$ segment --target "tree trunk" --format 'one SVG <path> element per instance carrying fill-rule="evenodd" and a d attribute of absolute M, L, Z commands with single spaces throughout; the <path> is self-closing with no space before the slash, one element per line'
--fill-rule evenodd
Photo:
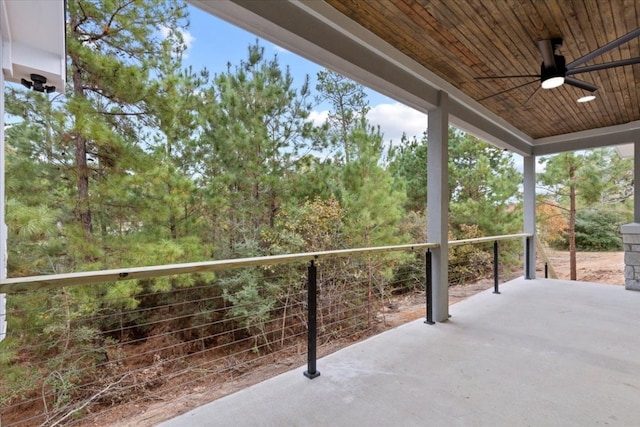
<path fill-rule="evenodd" d="M 93 230 L 89 196 L 89 171 L 87 159 L 87 148 L 86 139 L 79 131 L 75 131 L 75 155 L 77 178 L 77 200 L 76 215 L 87 238 L 91 235 Z M 82 77 L 80 71 L 74 68 L 73 75 L 73 87 L 75 96 L 84 96 Z"/>
<path fill-rule="evenodd" d="M 174 206 L 168 201 L 168 207 L 170 211 L 168 222 L 169 222 L 168 227 L 170 232 L 170 236 L 172 240 L 176 240 L 178 235 L 177 230 L 177 217 L 174 210 Z M 173 187 L 170 181 L 167 185 L 167 193 L 170 197 L 173 193 Z M 167 156 L 171 156 L 171 149 L 169 145 Z"/>
<path fill-rule="evenodd" d="M 169 218 L 169 225 L 170 235 L 172 240 L 176 240 L 178 235 L 177 230 L 177 220 L 176 216 L 172 211 Z"/>
<path fill-rule="evenodd" d="M 569 230 L 569 241 L 570 263 L 570 280 L 577 280 L 576 259 L 575 225 L 576 219 L 576 188 L 574 180 L 574 171 L 572 167 L 569 172 L 570 184 L 570 207 Z"/>

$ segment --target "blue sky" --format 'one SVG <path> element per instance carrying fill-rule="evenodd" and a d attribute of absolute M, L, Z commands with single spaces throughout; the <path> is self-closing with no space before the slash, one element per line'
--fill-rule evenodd
<path fill-rule="evenodd" d="M 256 42 L 256 36 L 222 20 L 189 5 L 190 23 L 189 33 L 183 36 L 189 47 L 185 61 L 186 65 L 191 65 L 197 70 L 205 67 L 212 73 L 218 73 L 226 70 L 227 62 L 236 65 L 246 58 L 248 46 Z M 403 131 L 410 136 L 420 136 L 427 126 L 427 116 L 373 91 L 366 89 L 371 109 L 367 117 L 372 125 L 379 125 L 387 141 L 399 142 Z M 311 88 L 315 88 L 317 72 L 323 68 L 267 41 L 260 39 L 260 43 L 265 49 L 266 56 L 270 58 L 277 54 L 281 66 L 289 66 L 296 88 L 301 85 L 306 75 L 310 76 Z M 327 105 L 319 105 L 312 115 L 312 119 L 321 120 L 327 115 Z"/>

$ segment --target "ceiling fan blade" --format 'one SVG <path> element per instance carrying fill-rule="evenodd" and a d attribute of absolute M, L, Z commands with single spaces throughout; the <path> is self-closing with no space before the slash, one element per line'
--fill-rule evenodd
<path fill-rule="evenodd" d="M 535 83 L 539 82 L 539 80 L 535 80 L 516 86 L 497 92 L 493 94 L 477 100 L 479 102 L 483 101 L 490 98 L 494 97 L 513 90 Z"/>
<path fill-rule="evenodd" d="M 527 99 L 524 103 L 525 106 L 527 106 L 530 102 L 542 89 L 542 88 L 540 85 Z"/>
<path fill-rule="evenodd" d="M 596 91 L 598 89 L 597 86 L 593 85 L 593 84 L 569 77 L 565 77 L 565 83 L 570 85 L 576 87 L 592 92 Z"/>
<path fill-rule="evenodd" d="M 552 40 L 538 40 L 538 46 L 542 55 L 544 66 L 546 68 L 555 68 L 554 49 L 552 44 Z"/>
<path fill-rule="evenodd" d="M 629 33 L 597 49 L 582 57 L 577 59 L 570 63 L 566 66 L 567 70 L 571 70 L 577 66 L 582 64 L 618 46 L 639 36 L 640 36 L 640 28 L 637 28 Z"/>
<path fill-rule="evenodd" d="M 538 75 L 534 75 L 531 74 L 527 75 L 516 75 L 496 76 L 480 77 L 476 77 L 473 79 L 478 80 L 488 80 L 495 79 L 516 78 L 539 78 L 542 76 Z"/>
<path fill-rule="evenodd" d="M 587 66 L 577 68 L 567 71 L 566 75 L 570 75 L 577 74 L 594 71 L 618 67 L 628 65 L 636 64 L 640 63 L 640 57 L 610 62 L 606 63 Z"/>

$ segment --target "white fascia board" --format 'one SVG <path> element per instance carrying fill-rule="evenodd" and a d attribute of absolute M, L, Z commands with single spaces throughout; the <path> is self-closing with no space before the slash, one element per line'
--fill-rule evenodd
<path fill-rule="evenodd" d="M 13 65 L 11 60 L 12 58 L 12 47 L 11 42 L 3 40 L 2 43 L 2 71 L 5 78 L 10 79 L 13 75 Z"/>
<path fill-rule="evenodd" d="M 0 30 L 2 35 L 2 39 L 6 42 L 11 42 L 11 28 L 8 16 L 7 5 L 5 0 L 1 0 L 0 3 Z"/>
<path fill-rule="evenodd" d="M 534 142 L 533 153 L 536 155 L 548 155 L 563 152 L 619 145 L 640 142 L 640 121 L 635 121 L 624 124 L 600 128 L 543 138 L 535 139 Z"/>
<path fill-rule="evenodd" d="M 11 52 L 11 60 L 12 70 L 11 74 L 6 76 L 7 81 L 20 82 L 21 77 L 29 79 L 29 75 L 33 73 L 42 75 L 47 77 L 47 85 L 51 85 L 55 86 L 58 92 L 64 92 L 64 87 L 65 65 L 64 61 L 59 54 L 41 50 L 36 48 L 19 43 L 13 42 Z"/>
<path fill-rule="evenodd" d="M 462 129 L 488 142 L 524 155 L 530 154 L 531 138 L 491 112 L 450 84 L 408 57 L 372 33 L 352 21 L 322 1 L 295 1 L 265 2 L 245 0 L 222 1 L 188 0 L 191 4 L 310 60 L 320 65 L 334 70 L 366 86 L 421 112 L 425 113 L 437 107 L 438 92 L 443 91 L 449 94 L 451 105 L 451 122 Z"/>

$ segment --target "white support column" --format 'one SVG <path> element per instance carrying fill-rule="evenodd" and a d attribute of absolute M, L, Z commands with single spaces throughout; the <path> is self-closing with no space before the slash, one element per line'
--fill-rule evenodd
<path fill-rule="evenodd" d="M 535 279 L 536 273 L 536 253 L 535 249 L 536 219 L 536 194 L 535 190 L 536 184 L 536 174 L 535 169 L 536 157 L 532 155 L 523 157 L 523 172 L 524 176 L 523 191 L 524 225 L 524 232 L 533 235 L 528 241 L 529 243 L 528 247 L 525 239 L 525 253 L 528 254 L 528 260 L 525 256 L 525 279 Z"/>
<path fill-rule="evenodd" d="M 0 280 L 6 278 L 7 274 L 6 266 L 7 258 L 7 228 L 5 222 L 5 160 L 4 156 L 5 152 L 4 133 L 4 74 L 0 69 Z M 6 299 L 4 294 L 0 294 L 0 342 L 6 337 Z M 0 60 L 3 60 L 3 39 L 0 31 Z"/>
<path fill-rule="evenodd" d="M 427 171 L 428 175 L 427 186 L 427 220 L 428 224 L 427 241 L 431 243 L 438 243 L 440 247 L 433 250 L 432 263 L 433 285 L 432 291 L 433 311 L 434 321 L 441 322 L 448 320 L 448 221 L 449 201 L 448 168 L 448 114 L 449 106 L 447 93 L 440 91 L 438 98 L 438 108 L 428 112 L 428 160 Z"/>

